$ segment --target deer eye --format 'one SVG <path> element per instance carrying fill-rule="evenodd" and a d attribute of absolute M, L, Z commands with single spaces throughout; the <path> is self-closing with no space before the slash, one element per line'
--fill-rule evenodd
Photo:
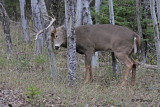
<path fill-rule="evenodd" d="M 59 36 L 57 35 L 54 37 L 57 38 Z"/>

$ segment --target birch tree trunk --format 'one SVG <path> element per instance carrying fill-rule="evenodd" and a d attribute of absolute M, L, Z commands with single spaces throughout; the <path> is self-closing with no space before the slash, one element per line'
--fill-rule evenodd
<path fill-rule="evenodd" d="M 82 0 L 82 25 L 93 24 L 91 17 L 89 6 L 89 0 Z"/>
<path fill-rule="evenodd" d="M 30 35 L 28 25 L 26 13 L 26 12 L 25 8 L 26 10 L 25 6 L 26 8 L 26 4 L 25 0 L 19 0 L 20 4 L 21 18 L 21 22 L 24 39 L 24 42 L 29 43 L 30 43 Z"/>
<path fill-rule="evenodd" d="M 141 19 L 141 13 L 140 8 L 141 4 L 140 6 L 140 0 L 136 0 L 136 6 L 137 20 L 138 28 L 138 32 L 141 38 L 143 38 L 142 32 Z M 141 46 L 141 56 L 143 59 L 143 63 L 146 63 L 146 57 L 145 50 L 145 46 L 144 45 L 146 44 L 142 43 Z"/>
<path fill-rule="evenodd" d="M 89 6 L 90 0 L 82 0 L 82 25 L 91 24 L 93 24 L 91 17 Z M 91 61 L 92 67 L 92 69 L 99 68 L 99 63 L 98 58 L 99 60 L 98 56 L 98 52 L 94 52 L 96 53 L 92 56 L 92 63 Z"/>
<path fill-rule="evenodd" d="M 34 30 L 37 32 L 44 27 L 42 27 L 41 15 L 40 8 L 38 4 L 39 4 L 39 0 L 31 0 L 32 14 L 34 25 Z M 43 36 L 41 33 L 38 38 L 35 42 L 35 54 L 42 54 L 43 50 Z M 37 29 L 38 28 L 40 29 Z"/>
<path fill-rule="evenodd" d="M 10 32 L 10 28 L 9 24 L 10 26 L 9 18 L 5 9 L 2 3 L 4 2 L 0 2 L 0 7 L 2 14 L 2 24 L 4 32 L 6 42 L 7 46 L 7 59 L 8 59 L 13 55 L 12 44 Z"/>
<path fill-rule="evenodd" d="M 157 10 L 158 22 L 160 26 L 160 0 L 157 0 Z"/>
<path fill-rule="evenodd" d="M 95 0 L 95 12 L 99 12 L 101 3 L 102 0 Z"/>
<path fill-rule="evenodd" d="M 101 0 L 95 0 L 95 12 L 97 12 L 97 14 L 100 10 Z M 96 24 L 99 24 L 97 21 L 96 19 Z"/>
<path fill-rule="evenodd" d="M 114 14 L 113 5 L 113 1 L 111 0 L 109 0 L 109 5 L 110 19 L 110 23 L 114 25 L 115 25 Z M 118 76 L 116 76 L 117 68 L 117 62 L 115 57 L 114 52 L 111 52 L 112 58 L 112 64 L 113 76 L 116 77 Z"/>
<path fill-rule="evenodd" d="M 82 0 L 77 0 L 76 11 L 76 19 L 75 26 L 76 26 L 82 25 Z"/>
<path fill-rule="evenodd" d="M 155 9 L 155 0 L 150 0 L 150 7 L 151 15 L 153 23 L 154 35 L 155 42 L 157 57 L 157 64 L 160 72 L 160 43 L 159 32 L 157 20 Z"/>
<path fill-rule="evenodd" d="M 74 21 L 75 23 L 75 9 L 76 1 L 74 0 L 65 0 L 65 19 L 67 20 L 65 20 L 67 35 L 67 39 L 68 55 L 68 72 L 69 86 L 73 86 L 75 84 L 76 76 L 76 41 L 75 26 Z"/>
<path fill-rule="evenodd" d="M 48 53 L 50 66 L 51 78 L 52 76 L 55 81 L 57 76 L 57 71 L 56 60 L 55 55 L 52 48 L 50 35 L 51 29 L 47 29 L 49 30 L 45 30 L 43 34 L 44 34 L 44 38 L 45 40 Z M 43 28 L 46 28 L 47 27 L 49 23 L 46 21 L 49 20 L 48 18 L 43 15 L 48 15 L 48 14 L 44 0 L 39 0 L 39 5 L 41 8 L 40 9 L 41 15 L 42 13 L 41 19 L 43 23 L 42 22 Z M 48 20 L 45 20 L 46 19 Z"/>

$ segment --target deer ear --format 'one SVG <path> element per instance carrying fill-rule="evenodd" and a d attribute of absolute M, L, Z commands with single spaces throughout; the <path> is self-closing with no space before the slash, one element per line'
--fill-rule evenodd
<path fill-rule="evenodd" d="M 55 38 L 55 32 L 56 32 L 54 28 L 51 32 L 51 40 L 54 40 Z"/>
<path fill-rule="evenodd" d="M 56 29 L 53 29 L 51 32 L 51 37 L 53 33 L 54 35 L 56 31 Z"/>
<path fill-rule="evenodd" d="M 53 32 L 51 32 L 51 41 L 53 42 L 55 38 L 55 33 Z"/>

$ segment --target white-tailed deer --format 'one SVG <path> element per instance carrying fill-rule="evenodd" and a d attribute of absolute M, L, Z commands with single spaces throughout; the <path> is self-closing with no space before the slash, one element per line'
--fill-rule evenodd
<path fill-rule="evenodd" d="M 135 83 L 136 67 L 136 63 L 133 59 L 131 55 L 134 50 L 135 54 L 137 50 L 137 43 L 139 48 L 140 46 L 140 37 L 134 32 L 125 27 L 115 25 L 107 24 L 103 24 L 101 25 L 84 25 L 76 27 L 76 49 L 78 53 L 86 55 L 85 56 L 85 66 L 86 70 L 84 83 L 88 82 L 93 79 L 93 77 L 91 67 L 91 59 L 93 55 L 96 51 L 105 51 L 109 50 L 113 51 L 115 55 L 121 62 L 125 64 L 126 68 L 125 73 L 121 86 L 124 86 L 128 77 L 130 71 L 132 70 L 132 74 L 131 83 L 133 86 Z M 60 46 L 67 48 L 67 39 L 66 30 L 64 26 L 62 26 L 52 30 L 51 35 L 51 40 L 55 42 L 54 43 L 55 49 L 59 49 Z"/>

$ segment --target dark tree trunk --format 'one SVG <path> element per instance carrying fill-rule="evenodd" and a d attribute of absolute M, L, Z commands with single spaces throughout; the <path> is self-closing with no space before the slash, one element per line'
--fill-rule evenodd
<path fill-rule="evenodd" d="M 113 1 L 111 0 L 109 0 L 109 4 L 110 18 L 110 23 L 114 25 L 115 25 L 114 14 L 113 5 Z M 117 63 L 116 58 L 113 51 L 112 53 L 111 51 L 112 59 L 112 65 L 113 75 L 116 79 L 117 75 L 116 76 L 117 69 Z"/>
<path fill-rule="evenodd" d="M 4 2 L 0 2 L 0 8 L 2 12 L 2 25 L 4 30 L 5 40 L 6 38 L 7 50 L 7 59 L 9 59 L 13 54 L 12 48 L 12 44 L 10 32 L 10 28 L 9 24 L 10 26 L 9 18 L 4 7 L 2 3 Z"/>
<path fill-rule="evenodd" d="M 141 19 L 141 14 L 140 7 L 141 5 L 140 0 L 136 0 L 136 5 L 137 19 L 138 29 L 139 35 L 142 39 L 143 37 L 142 32 Z M 141 45 L 141 56 L 143 60 L 143 63 L 146 63 L 146 58 L 145 47 L 146 47 L 144 43 L 144 41 Z"/>

